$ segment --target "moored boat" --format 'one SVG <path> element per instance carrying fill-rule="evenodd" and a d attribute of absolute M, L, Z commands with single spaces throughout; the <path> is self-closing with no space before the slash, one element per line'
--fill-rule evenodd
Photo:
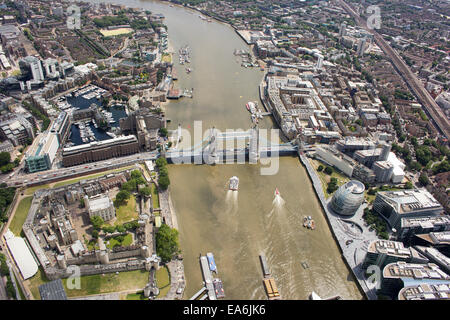
<path fill-rule="evenodd" d="M 213 254 L 210 252 L 206 254 L 210 271 L 217 273 L 217 269 Z"/>

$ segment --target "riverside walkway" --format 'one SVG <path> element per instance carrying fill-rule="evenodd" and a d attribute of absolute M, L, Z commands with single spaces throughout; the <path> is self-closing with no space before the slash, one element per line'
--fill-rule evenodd
<path fill-rule="evenodd" d="M 315 170 L 307 157 L 304 153 L 299 152 L 299 157 L 301 162 L 305 167 L 312 182 L 316 194 L 325 213 L 332 232 L 340 248 L 343 257 L 358 282 L 368 300 L 377 300 L 375 284 L 369 283 L 365 278 L 365 273 L 361 266 L 367 252 L 367 248 L 371 241 L 379 239 L 374 232 L 369 230 L 364 224 L 362 216 L 365 205 L 361 206 L 354 216 L 343 219 L 329 208 L 329 202 L 325 197 L 323 191 L 322 184 Z"/>

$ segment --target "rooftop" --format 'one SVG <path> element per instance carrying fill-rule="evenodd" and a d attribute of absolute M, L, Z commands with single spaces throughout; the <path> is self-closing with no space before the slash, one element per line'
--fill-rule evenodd
<path fill-rule="evenodd" d="M 93 211 L 101 210 L 109 208 L 111 204 L 111 201 L 109 197 L 105 195 L 100 195 L 89 199 L 89 209 Z"/>
<path fill-rule="evenodd" d="M 61 278 L 41 285 L 39 286 L 39 290 L 41 298 L 41 300 L 67 300 L 66 292 L 65 292 Z"/>
<path fill-rule="evenodd" d="M 405 248 L 402 242 L 391 241 L 387 240 L 374 240 L 369 246 L 367 251 L 374 253 L 380 253 L 387 254 L 393 256 L 397 256 L 401 258 L 408 258 L 413 256 L 420 255 L 412 248 Z"/>
<path fill-rule="evenodd" d="M 425 264 L 417 264 L 401 262 L 394 262 L 396 263 L 391 263 L 385 266 L 383 270 L 383 278 L 396 278 L 422 280 L 448 280 L 450 284 L 450 276 L 439 268 L 436 264 L 431 263 Z"/>
<path fill-rule="evenodd" d="M 405 287 L 401 289 L 398 295 L 398 300 L 431 300 L 450 299 L 450 285 L 447 283 L 442 283 L 430 284 L 424 283 Z"/>
<path fill-rule="evenodd" d="M 14 236 L 14 235 L 9 229 L 5 235 L 6 243 L 19 269 L 22 276 L 25 280 L 32 277 L 36 274 L 38 270 L 38 266 L 34 258 L 25 242 L 23 238 Z"/>
<path fill-rule="evenodd" d="M 420 189 L 411 190 L 391 191 L 380 192 L 376 195 L 384 198 L 383 199 L 393 206 L 399 214 L 409 213 L 415 211 L 419 211 L 423 209 L 430 209 L 434 208 L 438 209 L 443 207 L 439 203 L 424 187 Z"/>

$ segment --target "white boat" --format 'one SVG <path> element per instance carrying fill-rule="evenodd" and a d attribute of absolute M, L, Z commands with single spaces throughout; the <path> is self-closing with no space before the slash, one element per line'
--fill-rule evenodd
<path fill-rule="evenodd" d="M 236 191 L 238 190 L 239 184 L 239 178 L 236 176 L 234 176 L 230 178 L 229 183 L 229 190 Z"/>

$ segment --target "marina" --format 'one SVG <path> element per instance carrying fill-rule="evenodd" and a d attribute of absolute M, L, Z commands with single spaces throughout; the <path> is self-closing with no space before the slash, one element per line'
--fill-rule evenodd
<path fill-rule="evenodd" d="M 252 123 L 256 125 L 257 124 L 259 123 L 259 119 L 263 119 L 263 115 L 261 111 L 258 106 L 259 106 L 258 102 L 256 101 L 251 101 L 246 104 L 246 107 L 249 112 L 250 112 L 251 116 Z"/>

